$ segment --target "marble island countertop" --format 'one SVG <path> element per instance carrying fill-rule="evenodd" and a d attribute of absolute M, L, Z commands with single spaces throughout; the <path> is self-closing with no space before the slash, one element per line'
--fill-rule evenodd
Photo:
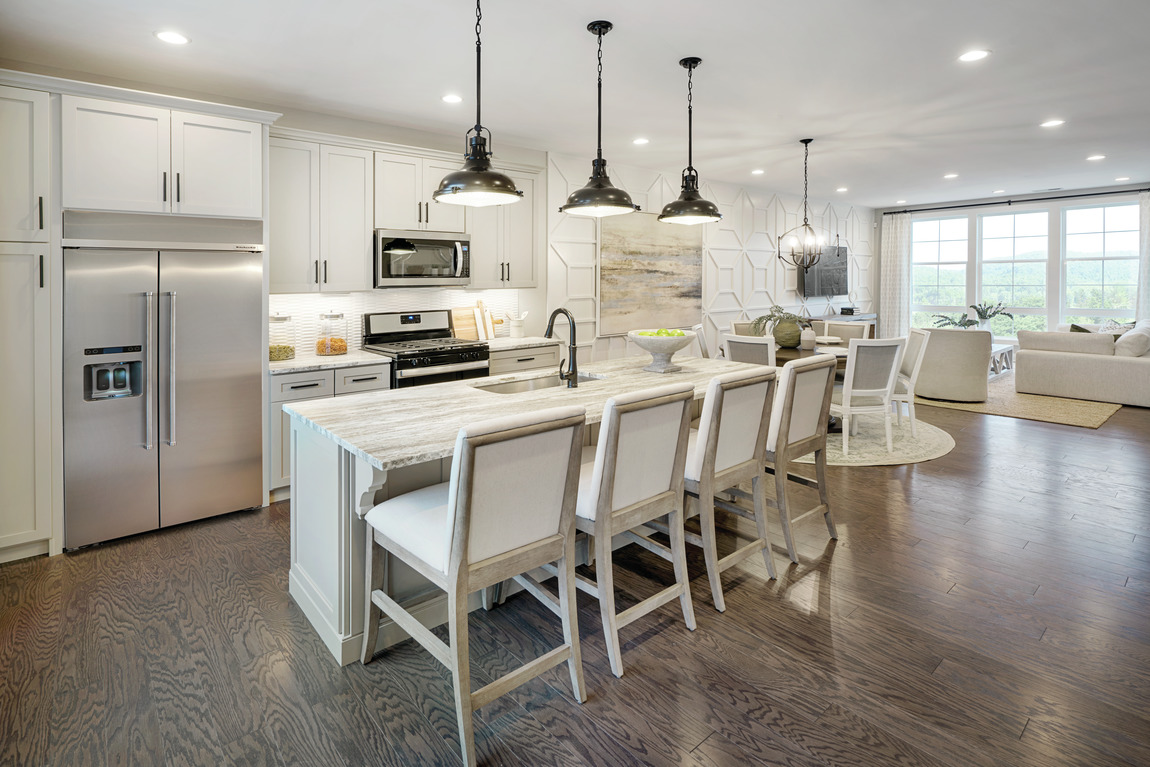
<path fill-rule="evenodd" d="M 703 399 L 709 380 L 717 374 L 755 367 L 749 363 L 675 356 L 675 362 L 683 367 L 679 372 L 664 374 L 646 372 L 642 368 L 652 360 L 646 355 L 588 364 L 579 371 L 600 377 L 581 382 L 572 390 L 565 385 L 512 394 L 489 392 L 476 387 L 505 382 L 556 376 L 556 372 L 537 370 L 486 378 L 288 403 L 283 410 L 295 421 L 325 436 L 377 469 L 384 470 L 440 459 L 452 454 L 458 430 L 462 425 L 500 416 L 566 405 L 585 406 L 588 424 L 599 422 L 606 399 L 617 394 L 686 381 L 695 386 L 695 399 Z"/>

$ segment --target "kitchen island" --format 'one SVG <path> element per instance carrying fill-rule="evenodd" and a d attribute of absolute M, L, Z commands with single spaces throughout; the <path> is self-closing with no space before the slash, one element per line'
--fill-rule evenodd
<path fill-rule="evenodd" d="M 694 385 L 696 401 L 703 399 L 709 380 L 717 374 L 755 367 L 751 364 L 687 357 L 675 358 L 682 370 L 667 375 L 642 371 L 651 359 L 645 355 L 585 365 L 580 376 L 592 376 L 571 390 L 564 385 L 514 393 L 499 393 L 481 388 L 513 382 L 556 378 L 557 371 L 537 371 L 285 404 L 284 409 L 291 419 L 291 560 L 288 589 L 339 664 L 347 664 L 359 657 L 363 630 L 365 527 L 361 515 L 386 498 L 447 480 L 458 430 L 464 425 L 491 418 L 566 405 L 586 407 L 588 424 L 598 424 L 606 400 L 618 394 L 685 381 Z M 429 627 L 445 621 L 444 603 L 426 581 L 398 562 L 393 562 L 387 589 Z M 389 644 L 407 637 L 386 621 L 380 628 L 381 644 Z"/>

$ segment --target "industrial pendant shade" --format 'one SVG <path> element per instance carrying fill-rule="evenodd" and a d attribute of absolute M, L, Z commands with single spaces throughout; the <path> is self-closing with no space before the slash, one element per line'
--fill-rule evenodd
<path fill-rule="evenodd" d="M 608 176 L 606 169 L 606 162 L 602 156 L 602 37 L 614 27 L 609 21 L 592 21 L 586 28 L 598 37 L 598 110 L 597 133 L 597 155 L 593 163 L 593 171 L 587 185 L 571 194 L 559 211 L 573 215 L 591 217 L 603 217 L 631 213 L 640 209 L 633 203 L 628 193 L 615 187 Z"/>
<path fill-rule="evenodd" d="M 815 265 L 819 260 L 822 248 L 826 243 L 825 237 L 816 233 L 813 227 L 809 224 L 808 197 L 808 166 L 809 146 L 813 139 L 808 138 L 800 140 L 804 147 L 804 183 L 803 206 L 803 223 L 780 236 L 778 258 L 806 271 Z M 785 253 L 784 248 L 790 248 Z"/>
<path fill-rule="evenodd" d="M 688 165 L 682 176 L 682 190 L 679 198 L 665 206 L 658 220 L 662 222 L 689 225 L 717 222 L 722 218 L 716 205 L 702 197 L 698 189 L 698 175 L 693 166 L 693 126 L 692 83 L 693 70 L 703 61 L 697 57 L 688 57 L 680 60 L 680 65 L 688 70 Z"/>
<path fill-rule="evenodd" d="M 437 202 L 475 207 L 483 207 L 518 202 L 523 195 L 510 177 L 492 169 L 488 147 L 490 132 L 481 125 L 481 26 L 482 14 L 479 0 L 476 1 L 476 125 L 466 133 L 467 145 L 462 168 L 446 175 L 432 196 Z"/>
<path fill-rule="evenodd" d="M 386 243 L 382 249 L 384 253 L 395 255 L 406 255 L 415 253 L 416 249 L 415 245 L 405 238 L 395 238 Z"/>

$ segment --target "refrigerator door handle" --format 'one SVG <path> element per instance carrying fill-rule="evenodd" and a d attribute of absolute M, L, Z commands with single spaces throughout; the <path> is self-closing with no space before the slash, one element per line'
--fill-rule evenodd
<path fill-rule="evenodd" d="M 153 292 L 149 291 L 144 293 L 146 308 L 146 340 L 144 348 L 144 361 L 143 359 L 145 385 L 146 391 L 143 400 L 145 411 L 145 433 L 144 450 L 153 450 L 152 436 L 153 428 L 152 406 L 153 402 L 153 381 L 151 359 L 153 340 L 152 330 L 153 326 Z"/>
<path fill-rule="evenodd" d="M 169 431 L 167 445 L 172 446 L 176 445 L 176 356 L 176 291 L 169 291 L 170 300 L 169 345 Z"/>

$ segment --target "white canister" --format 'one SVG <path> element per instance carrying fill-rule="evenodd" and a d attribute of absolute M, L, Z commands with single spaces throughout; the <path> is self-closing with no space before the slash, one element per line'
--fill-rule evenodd
<path fill-rule="evenodd" d="M 814 350 L 816 343 L 816 333 L 811 327 L 805 327 L 800 334 L 800 348 L 804 350 Z"/>
<path fill-rule="evenodd" d="M 524 319 L 509 319 L 509 336 L 512 338 L 520 338 L 524 337 Z"/>

